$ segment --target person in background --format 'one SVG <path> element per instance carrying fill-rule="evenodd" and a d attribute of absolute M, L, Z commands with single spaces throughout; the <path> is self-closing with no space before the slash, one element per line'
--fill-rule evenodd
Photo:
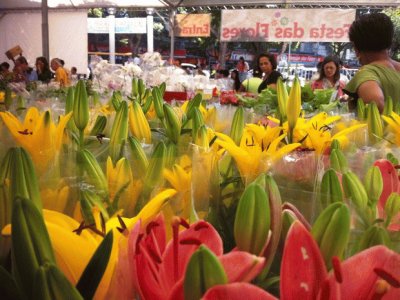
<path fill-rule="evenodd" d="M 71 75 L 77 75 L 77 68 L 76 67 L 72 67 L 71 70 Z"/>
<path fill-rule="evenodd" d="M 319 61 L 316 66 L 317 71 L 314 73 L 310 79 L 311 82 L 313 82 L 319 78 L 321 71 L 321 69 L 323 61 Z"/>
<path fill-rule="evenodd" d="M 264 54 L 260 54 L 257 60 L 257 70 L 254 71 L 258 74 L 262 74 L 262 81 L 258 88 L 258 93 L 267 88 L 276 88 L 276 84 L 279 77 L 282 77 L 282 74 L 276 70 L 277 66 L 277 62 L 275 57 L 273 54 L 267 53 L 262 53 Z"/>
<path fill-rule="evenodd" d="M 45 57 L 41 56 L 42 57 L 37 57 L 35 62 L 36 70 L 38 76 L 38 80 L 44 83 L 49 83 L 53 76 L 53 75 L 50 69 L 48 61 Z"/>
<path fill-rule="evenodd" d="M 349 38 L 353 45 L 356 54 L 359 61 L 362 66 L 360 69 L 345 87 L 345 92 L 354 99 L 360 98 L 366 103 L 375 102 L 382 113 L 385 100 L 390 96 L 394 102 L 400 101 L 400 63 L 390 58 L 390 50 L 394 34 L 394 27 L 390 18 L 386 15 L 382 13 L 375 13 L 363 15 L 353 22 L 349 30 Z"/>
<path fill-rule="evenodd" d="M 243 56 L 242 55 L 239 59 L 238 64 L 237 62 L 236 69 L 238 70 L 239 74 L 239 78 L 240 82 L 242 82 L 246 79 L 247 79 L 249 68 L 249 66 L 247 62 L 245 61 Z"/>
<path fill-rule="evenodd" d="M 339 58 L 340 74 L 340 79 L 346 86 L 349 81 L 349 77 L 348 79 L 347 75 L 343 74 L 342 71 L 346 69 L 344 66 L 344 64 L 342 60 L 340 59 Z"/>
<path fill-rule="evenodd" d="M 36 81 L 37 79 L 37 74 L 35 70 L 33 68 L 29 67 L 27 60 L 24 56 L 19 56 L 15 61 L 15 65 L 13 71 L 14 74 L 13 79 L 14 82 L 23 82 L 28 83 L 32 81 Z"/>
<path fill-rule="evenodd" d="M 64 68 L 62 66 L 61 60 L 57 58 L 53 58 L 51 61 L 51 68 L 55 73 L 55 81 L 59 83 L 60 85 L 60 87 L 68 87 L 70 84 L 70 80 L 68 74 Z"/>
<path fill-rule="evenodd" d="M 0 64 L 0 80 L 2 80 L 11 81 L 13 77 L 13 73 L 10 70 L 10 64 L 8 62 L 4 62 Z"/>
<path fill-rule="evenodd" d="M 239 72 L 235 69 L 236 70 L 232 70 L 230 74 L 231 80 L 232 78 L 234 83 L 233 85 L 233 89 L 237 92 L 239 92 L 241 87 L 241 83 L 239 79 Z"/>
<path fill-rule="evenodd" d="M 229 70 L 224 69 L 220 69 L 222 70 L 219 70 L 216 76 L 217 80 L 217 84 L 219 87 L 221 91 L 226 91 L 233 90 L 234 81 L 228 76 L 230 75 Z"/>
<path fill-rule="evenodd" d="M 246 79 L 242 82 L 239 91 L 242 92 L 246 92 L 254 94 L 258 94 L 258 89 L 260 85 L 263 81 L 259 76 L 262 75 L 258 72 L 254 72 L 253 75 L 255 76 Z"/>
<path fill-rule="evenodd" d="M 343 96 L 343 90 L 345 83 L 340 80 L 340 66 L 339 59 L 333 56 L 327 56 L 323 61 L 321 66 L 321 70 L 320 70 L 318 79 L 312 82 L 311 87 L 313 90 L 318 89 L 334 89 L 338 92 L 333 96 L 334 99 L 339 98 Z"/>

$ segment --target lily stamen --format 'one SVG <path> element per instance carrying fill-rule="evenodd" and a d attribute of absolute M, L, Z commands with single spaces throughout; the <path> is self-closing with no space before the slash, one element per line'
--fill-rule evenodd
<path fill-rule="evenodd" d="M 72 231 L 78 235 L 81 235 L 82 231 L 86 228 L 85 223 L 85 221 L 82 221 L 77 229 L 76 229 Z"/>
<path fill-rule="evenodd" d="M 337 256 L 333 256 L 331 262 L 332 260 L 332 265 L 334 272 L 335 278 L 338 283 L 342 283 L 343 281 L 341 266 L 341 264 L 339 258 Z"/>
<path fill-rule="evenodd" d="M 117 229 L 120 233 L 124 233 L 124 232 L 128 233 L 126 224 L 125 223 L 120 215 L 117 215 L 118 220 L 121 226 L 122 227 L 117 227 Z"/>
<path fill-rule="evenodd" d="M 183 245 L 196 245 L 198 246 L 202 244 L 202 243 L 199 239 L 191 238 L 188 238 L 180 240 L 180 244 Z"/>
<path fill-rule="evenodd" d="M 147 225 L 146 230 L 146 234 L 149 235 L 152 229 L 155 227 L 159 226 L 159 224 L 157 222 L 153 221 L 152 221 Z"/>
<path fill-rule="evenodd" d="M 400 281 L 391 274 L 387 272 L 387 271 L 380 268 L 374 268 L 374 270 L 375 274 L 387 282 L 392 286 L 395 288 L 399 288 L 400 286 Z"/>
<path fill-rule="evenodd" d="M 181 221 L 180 218 L 176 217 L 173 217 L 172 223 L 173 235 L 173 251 L 174 255 L 173 256 L 174 276 L 174 280 L 177 281 L 179 277 L 178 276 L 178 272 L 179 262 L 178 258 L 179 252 L 179 226 Z"/>
<path fill-rule="evenodd" d="M 194 227 L 195 232 L 196 231 L 198 231 L 202 229 L 209 228 L 208 224 L 206 223 L 200 223 L 198 224 Z"/>

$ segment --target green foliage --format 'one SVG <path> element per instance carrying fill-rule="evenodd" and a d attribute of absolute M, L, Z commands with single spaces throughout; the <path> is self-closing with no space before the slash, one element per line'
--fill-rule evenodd
<path fill-rule="evenodd" d="M 400 59 L 400 8 L 389 8 L 382 11 L 390 17 L 394 25 L 394 36 L 392 46 L 392 54 L 393 58 L 398 59 Z"/>

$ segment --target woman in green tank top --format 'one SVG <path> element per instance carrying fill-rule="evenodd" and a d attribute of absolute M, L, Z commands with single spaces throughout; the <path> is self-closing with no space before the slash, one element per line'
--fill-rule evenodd
<path fill-rule="evenodd" d="M 382 13 L 375 13 L 373 14 L 363 15 L 353 22 L 349 30 L 349 38 L 353 45 L 358 59 L 363 67 L 358 71 L 349 83 L 345 87 L 344 92 L 355 99 L 362 98 L 365 103 L 375 102 L 382 113 L 385 99 L 391 97 L 394 102 L 400 102 L 400 63 L 390 58 L 390 50 L 394 32 L 393 24 L 390 18 L 386 15 Z"/>

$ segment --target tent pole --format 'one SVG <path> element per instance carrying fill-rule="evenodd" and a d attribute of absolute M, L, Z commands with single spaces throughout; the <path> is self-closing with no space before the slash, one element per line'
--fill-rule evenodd
<path fill-rule="evenodd" d="M 153 17 L 154 9 L 152 8 L 147 8 L 146 11 L 147 15 L 146 19 L 147 37 L 147 51 L 151 53 L 154 52 L 154 43 L 153 30 L 154 32 L 153 25 Z"/>
<path fill-rule="evenodd" d="M 175 18 L 176 10 L 177 9 L 173 8 L 170 11 L 170 23 L 169 21 L 170 29 L 169 27 L 170 35 L 170 44 L 171 42 L 170 49 L 170 63 L 173 64 L 174 60 L 174 49 L 175 31 Z"/>
<path fill-rule="evenodd" d="M 109 53 L 110 51 L 109 58 L 109 63 L 114 64 L 115 64 L 115 17 L 116 9 L 112 7 L 111 7 L 107 9 L 109 16 L 108 14 L 108 18 L 109 24 L 108 22 L 109 28 Z"/>
<path fill-rule="evenodd" d="M 41 6 L 42 14 L 42 54 L 49 62 L 49 39 L 48 20 L 48 7 L 47 0 L 42 0 L 42 8 Z"/>

